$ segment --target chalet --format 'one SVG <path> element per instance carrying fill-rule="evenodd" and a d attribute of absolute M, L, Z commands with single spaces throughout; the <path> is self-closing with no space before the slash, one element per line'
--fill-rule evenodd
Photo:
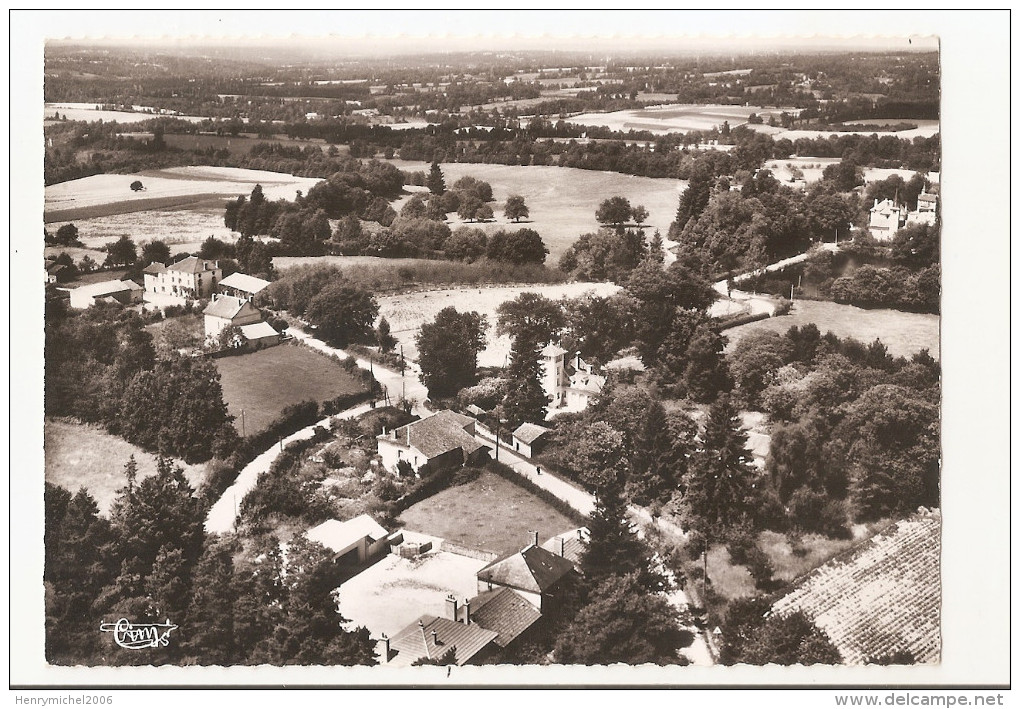
<path fill-rule="evenodd" d="M 529 423 L 523 423 L 512 433 L 513 450 L 530 459 L 542 446 L 551 430 L 540 425 Z"/>
<path fill-rule="evenodd" d="M 151 264 L 144 269 L 144 279 L 145 291 L 149 293 L 170 295 L 189 298 L 206 298 L 211 296 L 222 277 L 222 271 L 217 261 L 206 260 L 191 256 L 170 265 L 155 263 Z"/>
<path fill-rule="evenodd" d="M 460 466 L 481 458 L 488 449 L 475 438 L 475 419 L 452 411 L 445 410 L 377 437 L 377 449 L 385 468 L 396 472 L 399 461 L 406 461 L 417 474 L 426 466 L 432 471 Z"/>
<path fill-rule="evenodd" d="M 257 295 L 270 285 L 270 282 L 262 279 L 238 272 L 236 272 L 222 279 L 219 283 L 219 293 L 244 300 L 252 301 L 256 295 Z"/>
<path fill-rule="evenodd" d="M 400 542 L 394 538 L 400 534 L 392 535 L 369 515 L 364 514 L 343 522 L 335 519 L 329 520 L 307 531 L 305 535 L 309 540 L 320 543 L 332 552 L 334 563 L 347 568 L 357 568 L 389 552 L 390 544 Z"/>
<path fill-rule="evenodd" d="M 539 611 L 544 613 L 555 608 L 567 587 L 576 578 L 575 565 L 566 558 L 539 546 L 537 532 L 533 532 L 532 542 L 522 550 L 496 560 L 477 571 L 478 591 L 482 593 L 502 587 L 513 590 Z"/>
<path fill-rule="evenodd" d="M 262 322 L 262 316 L 259 310 L 248 301 L 228 296 L 218 296 L 203 311 L 204 317 L 206 338 L 213 338 L 218 337 L 221 331 L 232 326 L 237 328 Z"/>
<path fill-rule="evenodd" d="M 477 625 L 425 614 L 399 631 L 393 638 L 385 640 L 383 662 L 389 666 L 407 667 L 419 662 L 439 661 L 452 651 L 451 663 L 460 666 L 468 664 L 478 664 L 494 654 L 497 648 L 494 642 L 498 632 L 484 629 Z"/>
<path fill-rule="evenodd" d="M 70 307 L 78 309 L 85 309 L 94 305 L 99 302 L 111 303 L 115 302 L 125 305 L 140 302 L 142 295 L 142 287 L 129 280 L 111 280 L 82 286 L 70 290 Z"/>

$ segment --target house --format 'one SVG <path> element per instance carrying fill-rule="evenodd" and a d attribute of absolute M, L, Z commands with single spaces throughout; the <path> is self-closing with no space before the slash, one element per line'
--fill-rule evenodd
<path fill-rule="evenodd" d="M 933 225 L 936 220 L 938 195 L 929 193 L 925 190 L 917 197 L 917 210 L 907 215 L 907 224 L 926 224 Z"/>
<path fill-rule="evenodd" d="M 528 636 L 529 632 L 539 627 L 543 615 L 532 604 L 514 590 L 504 587 L 499 587 L 479 594 L 468 600 L 458 609 L 456 600 L 451 597 L 448 601 L 448 613 L 452 602 L 452 612 L 461 622 L 474 625 L 498 633 L 492 642 L 501 650 Z"/>
<path fill-rule="evenodd" d="M 251 325 L 262 321 L 261 312 L 248 301 L 228 296 L 217 296 L 204 310 L 205 331 L 207 339 L 218 337 L 221 331 L 231 326 L 239 328 L 246 325 Z"/>
<path fill-rule="evenodd" d="M 895 234 L 904 223 L 906 218 L 906 209 L 892 200 L 886 198 L 880 202 L 876 199 L 874 204 L 870 211 L 869 224 L 869 233 L 877 240 L 883 241 L 892 239 Z"/>
<path fill-rule="evenodd" d="M 567 351 L 554 344 L 550 344 L 542 350 L 540 364 L 542 385 L 546 395 L 550 397 L 550 416 L 559 410 L 580 411 L 586 408 L 592 399 L 600 394 L 607 381 L 605 376 L 595 373 L 593 366 L 585 362 L 578 352 L 568 364 L 566 357 Z"/>
<path fill-rule="evenodd" d="M 222 279 L 219 284 L 219 293 L 245 300 L 252 301 L 256 295 L 269 286 L 270 282 L 262 279 L 238 272 L 236 272 Z"/>
<path fill-rule="evenodd" d="M 540 425 L 529 423 L 523 423 L 513 432 L 512 436 L 513 450 L 530 459 L 541 447 L 545 440 L 547 435 L 551 430 Z"/>
<path fill-rule="evenodd" d="M 72 274 L 65 264 L 58 263 L 52 260 L 44 260 L 45 272 L 45 282 L 50 284 L 67 281 Z"/>
<path fill-rule="evenodd" d="M 400 534 L 392 535 L 369 515 L 364 514 L 343 522 L 335 519 L 329 520 L 307 531 L 305 535 L 309 540 L 317 542 L 333 552 L 334 564 L 350 568 L 363 565 L 389 552 L 390 544 L 402 542 L 393 538 Z"/>
<path fill-rule="evenodd" d="M 377 449 L 385 468 L 396 472 L 399 461 L 406 461 L 417 474 L 426 466 L 432 471 L 460 466 L 482 458 L 487 450 L 486 446 L 474 438 L 476 419 L 448 410 L 444 410 L 433 415 L 383 434 L 377 437 Z"/>
<path fill-rule="evenodd" d="M 479 664 L 497 651 L 494 641 L 498 632 L 484 629 L 478 625 L 426 614 L 421 616 L 389 639 L 384 639 L 383 664 L 398 667 L 408 667 L 419 661 L 437 661 L 453 651 L 452 663 L 461 666 L 467 664 Z"/>
<path fill-rule="evenodd" d="M 276 345 L 281 341 L 282 335 L 266 322 L 262 321 L 257 323 L 239 326 L 239 329 L 244 338 L 249 349 L 256 350 Z"/>
<path fill-rule="evenodd" d="M 85 285 L 69 290 L 71 308 L 85 309 L 99 302 L 116 302 L 125 305 L 140 302 L 142 295 L 142 288 L 132 281 L 111 280 Z"/>
<path fill-rule="evenodd" d="M 854 665 L 867 664 L 874 659 L 907 653 L 918 663 L 939 663 L 941 653 L 940 617 L 942 605 L 940 558 L 941 511 L 921 508 L 912 516 L 889 526 L 862 543 L 835 557 L 794 582 L 790 591 L 774 603 L 770 612 L 778 614 L 800 611 L 808 616 L 840 652 L 844 663 Z"/>
<path fill-rule="evenodd" d="M 553 537 L 542 544 L 542 548 L 568 560 L 575 566 L 575 570 L 579 570 L 579 565 L 582 554 L 587 547 L 588 533 L 587 528 L 579 528 Z"/>
<path fill-rule="evenodd" d="M 496 560 L 477 571 L 478 591 L 482 593 L 501 587 L 513 590 L 542 613 L 555 609 L 565 589 L 576 577 L 574 564 L 564 556 L 558 555 L 540 546 L 538 542 L 538 532 L 533 532 L 531 543 L 522 550 Z"/>
<path fill-rule="evenodd" d="M 192 256 L 168 265 L 153 263 L 144 269 L 144 283 L 146 292 L 164 294 L 197 299 L 210 297 L 214 291 L 217 283 L 222 279 L 222 271 L 217 261 L 205 260 Z"/>

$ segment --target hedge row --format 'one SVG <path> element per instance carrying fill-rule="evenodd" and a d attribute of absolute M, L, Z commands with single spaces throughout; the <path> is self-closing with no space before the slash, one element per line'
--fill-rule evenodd
<path fill-rule="evenodd" d="M 505 464 L 491 460 L 486 462 L 485 469 L 498 475 L 513 484 L 523 489 L 544 502 L 572 521 L 580 526 L 587 523 L 588 518 L 566 502 L 562 500 L 549 491 L 537 485 L 521 475 Z"/>

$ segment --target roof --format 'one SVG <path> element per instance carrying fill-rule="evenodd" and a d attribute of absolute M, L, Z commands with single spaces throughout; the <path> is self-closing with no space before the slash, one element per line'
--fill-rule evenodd
<path fill-rule="evenodd" d="M 940 614 L 941 603 L 940 552 L 941 513 L 937 510 L 929 511 L 923 508 L 910 518 L 891 525 L 868 540 L 815 569 L 796 582 L 792 590 L 772 606 L 772 613 L 802 611 L 811 618 L 839 650 L 846 664 L 864 664 L 867 659 L 908 650 L 918 663 L 938 663 L 941 655 Z"/>
<path fill-rule="evenodd" d="M 937 195 L 933 193 L 920 193 L 917 198 L 918 201 L 931 202 L 937 202 Z"/>
<path fill-rule="evenodd" d="M 550 432 L 550 429 L 531 423 L 522 423 L 513 433 L 514 438 L 526 444 L 530 444 L 542 436 Z"/>
<path fill-rule="evenodd" d="M 155 274 L 164 272 L 168 269 L 163 263 L 153 262 L 147 266 L 143 269 L 143 273 L 150 274 Z"/>
<path fill-rule="evenodd" d="M 557 345 L 553 344 L 549 344 L 543 349 L 541 353 L 543 357 L 555 357 L 567 354 L 567 351 Z"/>
<path fill-rule="evenodd" d="M 492 562 L 477 572 L 478 579 L 530 592 L 542 593 L 550 589 L 564 577 L 574 569 L 574 565 L 568 560 L 538 546 L 530 545 L 523 550 Z"/>
<path fill-rule="evenodd" d="M 240 326 L 240 331 L 247 340 L 256 340 L 268 337 L 278 336 L 279 334 L 273 327 L 266 322 L 262 322 Z"/>
<path fill-rule="evenodd" d="M 211 271 L 217 269 L 216 262 L 208 260 L 200 259 L 194 256 L 190 256 L 167 267 L 167 270 L 188 273 L 201 273 Z"/>
<path fill-rule="evenodd" d="M 138 289 L 139 287 L 131 281 L 111 280 L 81 286 L 72 290 L 71 292 L 83 294 L 90 297 L 96 298 L 125 291 Z"/>
<path fill-rule="evenodd" d="M 255 309 L 248 301 L 229 296 L 219 296 L 212 301 L 204 310 L 204 314 L 227 319 L 232 319 L 238 315 L 245 307 Z"/>
<path fill-rule="evenodd" d="M 449 410 L 445 410 L 394 430 L 393 436 L 379 436 L 384 440 L 392 440 L 415 448 L 428 458 L 431 459 L 458 448 L 469 454 L 485 446 L 464 429 L 470 425 L 474 425 L 475 419 Z"/>
<path fill-rule="evenodd" d="M 455 664 L 462 665 L 466 663 L 494 640 L 498 636 L 497 632 L 485 629 L 476 624 L 459 623 L 450 619 L 427 615 L 423 615 L 397 633 L 391 640 L 390 647 L 396 654 L 389 664 L 400 666 L 409 666 L 421 658 L 439 658 L 452 647 L 455 648 Z M 432 631 L 436 631 L 438 644 L 433 640 Z"/>
<path fill-rule="evenodd" d="M 528 601 L 511 589 L 503 587 L 474 596 L 469 602 L 471 622 L 485 629 L 499 633 L 493 641 L 499 648 L 504 648 L 537 622 L 543 615 Z M 461 619 L 465 618 L 465 610 L 462 606 L 458 611 Z"/>
<path fill-rule="evenodd" d="M 236 272 L 224 278 L 220 281 L 220 286 L 232 288 L 255 295 L 270 285 L 268 281 L 242 273 Z"/>
<path fill-rule="evenodd" d="M 596 394 L 601 392 L 607 380 L 604 376 L 592 374 L 583 371 L 579 371 L 570 377 L 570 384 L 569 388 Z"/>
<path fill-rule="evenodd" d="M 325 522 L 307 531 L 305 535 L 309 540 L 317 542 L 337 553 L 345 551 L 352 545 L 367 537 L 374 541 L 378 541 L 388 536 L 388 531 L 367 514 L 363 514 L 350 520 L 343 522 L 333 519 Z"/>
<path fill-rule="evenodd" d="M 142 286 L 139 285 L 133 281 L 128 279 L 120 281 L 131 290 L 142 290 Z"/>
<path fill-rule="evenodd" d="M 66 268 L 67 265 L 53 262 L 48 262 L 46 266 L 46 272 L 53 274 L 57 273 Z"/>
<path fill-rule="evenodd" d="M 558 556 L 562 556 L 576 566 L 580 561 L 581 556 L 587 545 L 582 539 L 582 535 L 587 535 L 587 531 L 584 527 L 551 538 L 541 545 L 543 549 L 547 550 Z M 561 551 L 561 542 L 562 544 L 562 554 Z"/>

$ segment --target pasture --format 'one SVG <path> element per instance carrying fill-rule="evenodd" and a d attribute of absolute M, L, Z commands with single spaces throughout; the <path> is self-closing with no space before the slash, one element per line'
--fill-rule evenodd
<path fill-rule="evenodd" d="M 336 361 L 323 354 L 294 343 L 285 344 L 242 355 L 224 357 L 214 360 L 220 375 L 223 394 L 229 413 L 235 417 L 234 425 L 239 433 L 252 434 L 264 429 L 287 406 L 310 400 L 318 402 L 365 390 L 362 382 L 342 368 Z"/>
<path fill-rule="evenodd" d="M 57 113 L 68 120 L 92 122 L 101 120 L 105 122 L 136 123 L 161 117 L 151 113 L 105 110 L 98 109 L 97 104 L 89 103 L 44 103 L 44 119 L 53 119 Z M 202 117 L 178 115 L 173 118 L 197 123 L 207 119 Z"/>
<path fill-rule="evenodd" d="M 940 316 L 931 314 L 910 313 L 887 309 L 864 309 L 853 306 L 824 301 L 797 300 L 789 314 L 742 325 L 723 332 L 729 341 L 725 351 L 730 351 L 745 333 L 762 330 L 769 330 L 782 334 L 794 325 L 803 326 L 813 322 L 823 334 L 830 330 L 839 337 L 853 337 L 867 344 L 879 338 L 892 355 L 909 357 L 925 347 L 936 360 L 940 357 Z"/>
<path fill-rule="evenodd" d="M 607 283 L 568 283 L 570 284 L 505 286 L 474 288 L 458 288 L 397 295 L 378 298 L 380 313 L 390 324 L 392 334 L 403 347 L 404 357 L 413 360 L 418 359 L 414 339 L 422 324 L 432 321 L 439 311 L 447 307 L 455 307 L 459 312 L 476 311 L 487 316 L 488 324 L 486 336 L 487 347 L 478 355 L 479 366 L 504 366 L 511 347 L 511 340 L 509 336 L 496 337 L 496 310 L 501 303 L 514 299 L 524 292 L 533 292 L 555 300 L 565 297 L 577 297 L 591 290 L 604 297 L 619 291 L 619 286 Z"/>
<path fill-rule="evenodd" d="M 133 454 L 137 463 L 139 480 L 156 473 L 156 464 L 154 455 L 94 425 L 78 423 L 68 420 L 46 418 L 44 426 L 45 481 L 65 488 L 74 493 L 83 485 L 95 499 L 102 514 L 108 514 L 118 490 L 125 485 L 124 466 Z M 178 460 L 192 486 L 197 488 L 205 478 L 205 464 L 188 465 Z"/>
<path fill-rule="evenodd" d="M 447 489 L 410 507 L 401 514 L 399 520 L 404 527 L 442 538 L 461 546 L 495 552 L 502 555 L 518 551 L 530 544 L 530 531 L 538 531 L 541 543 L 553 536 L 575 528 L 576 524 L 530 493 L 495 474 L 485 471 L 472 482 Z"/>
<path fill-rule="evenodd" d="M 488 233 L 501 229 L 532 228 L 541 235 L 549 251 L 546 263 L 555 267 L 564 251 L 583 233 L 596 231 L 600 226 L 594 216 L 601 201 L 617 195 L 625 197 L 634 205 L 642 204 L 649 212 L 645 233 L 649 236 L 658 228 L 664 236 L 675 216 L 679 198 L 687 182 L 668 178 L 649 178 L 614 173 L 548 166 L 514 166 L 490 164 L 443 163 L 441 167 L 448 188 L 461 177 L 468 175 L 490 183 L 493 189 L 495 220 L 482 224 L 466 222 L 467 226 L 481 228 Z M 531 215 L 519 223 L 506 220 L 502 213 L 503 206 L 510 193 L 523 195 Z M 428 171 L 429 163 L 392 160 L 392 164 L 404 171 Z M 466 224 L 452 213 L 448 224 L 453 229 Z"/>
<path fill-rule="evenodd" d="M 771 114 L 777 117 L 785 110 L 796 114 L 798 109 L 768 108 L 753 106 L 725 105 L 694 105 L 676 103 L 604 113 L 586 113 L 571 117 L 567 120 L 572 124 L 605 127 L 618 131 L 649 131 L 658 135 L 676 132 L 705 131 L 720 127 L 727 121 L 731 128 L 746 123 L 749 116 L 754 113 L 767 119 Z"/>

